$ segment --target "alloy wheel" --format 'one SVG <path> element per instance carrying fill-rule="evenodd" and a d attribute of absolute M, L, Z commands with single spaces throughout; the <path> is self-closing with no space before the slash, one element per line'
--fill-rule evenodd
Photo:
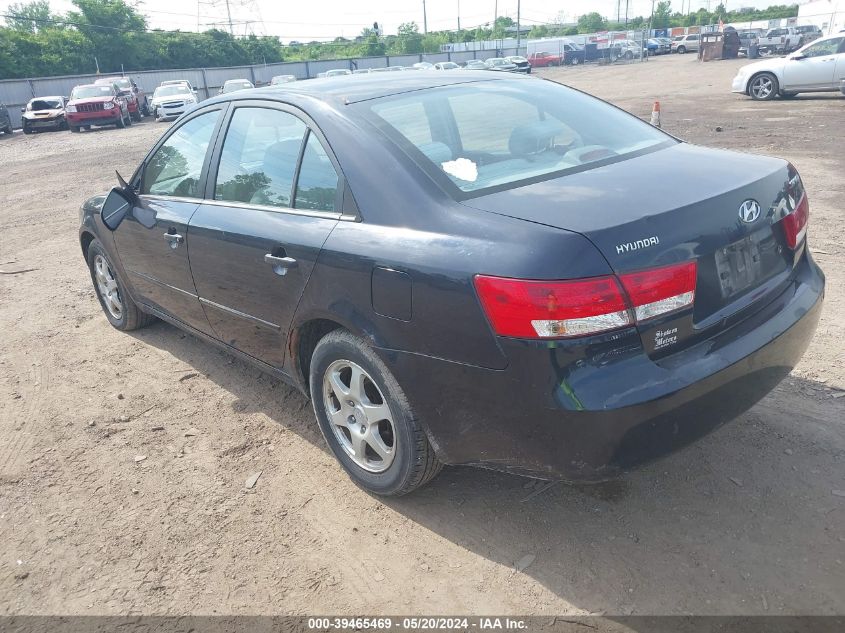
<path fill-rule="evenodd" d="M 771 78 L 767 76 L 760 76 L 753 80 L 750 88 L 753 96 L 758 99 L 766 99 L 774 92 L 774 84 Z"/>
<path fill-rule="evenodd" d="M 335 437 L 344 451 L 355 464 L 368 472 L 381 473 L 388 469 L 394 460 L 397 449 L 393 416 L 382 392 L 368 373 L 354 362 L 342 359 L 334 362 L 326 369 L 323 379 L 323 390 L 326 412 Z"/>
<path fill-rule="evenodd" d="M 106 308 L 113 318 L 120 320 L 123 315 L 123 305 L 118 285 L 108 263 L 103 256 L 98 254 L 94 259 L 94 272 L 98 291 Z"/>

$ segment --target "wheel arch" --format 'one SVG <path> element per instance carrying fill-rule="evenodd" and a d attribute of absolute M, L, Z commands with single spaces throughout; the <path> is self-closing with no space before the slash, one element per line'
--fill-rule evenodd
<path fill-rule="evenodd" d="M 321 339 L 331 332 L 340 329 L 344 329 L 356 334 L 360 334 L 331 315 L 320 315 L 300 322 L 292 331 L 288 350 L 292 360 L 290 366 L 293 371 L 295 380 L 299 383 L 300 387 L 305 394 L 310 397 L 310 384 L 309 377 L 311 360 L 314 350 Z"/>
<path fill-rule="evenodd" d="M 80 238 L 80 244 L 84 258 L 87 260 L 88 254 L 88 250 L 91 244 L 97 237 L 91 232 L 86 230 L 81 233 Z"/>

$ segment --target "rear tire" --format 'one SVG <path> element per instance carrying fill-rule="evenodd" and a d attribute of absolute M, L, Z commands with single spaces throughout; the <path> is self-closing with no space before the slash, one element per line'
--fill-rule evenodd
<path fill-rule="evenodd" d="M 321 431 L 333 454 L 356 485 L 373 494 L 389 496 L 404 495 L 424 485 L 438 474 L 442 467 L 402 389 L 387 367 L 364 340 L 344 330 L 334 330 L 319 341 L 312 355 L 309 380 L 313 407 Z"/>
<path fill-rule="evenodd" d="M 130 114 L 130 119 L 136 123 L 141 121 L 142 120 L 142 116 L 141 111 L 139 106 L 139 109 L 135 111 L 136 112 Z"/>
<path fill-rule="evenodd" d="M 772 73 L 764 72 L 753 76 L 749 82 L 748 89 L 748 94 L 754 100 L 759 100 L 763 101 L 775 99 L 779 91 L 777 78 Z"/>
<path fill-rule="evenodd" d="M 155 321 L 155 317 L 147 314 L 140 310 L 127 291 L 124 283 L 117 273 L 109 257 L 98 240 L 94 239 L 88 247 L 87 259 L 93 285 L 102 309 L 110 324 L 117 329 L 123 331 L 130 331 L 142 328 Z"/>
<path fill-rule="evenodd" d="M 72 133 L 79 133 L 81 128 L 77 126 L 72 126 L 73 125 L 69 126 L 69 128 Z"/>

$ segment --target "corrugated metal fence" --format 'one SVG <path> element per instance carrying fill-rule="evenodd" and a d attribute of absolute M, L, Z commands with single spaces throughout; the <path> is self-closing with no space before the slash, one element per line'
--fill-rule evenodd
<path fill-rule="evenodd" d="M 257 85 L 268 84 L 273 76 L 291 74 L 302 80 L 317 77 L 319 73 L 338 68 L 360 69 L 393 66 L 407 66 L 423 61 L 434 63 L 445 61 L 454 61 L 460 63 L 476 58 L 484 59 L 491 56 L 491 51 L 470 51 L 464 52 L 372 57 L 347 59 L 291 62 L 261 65 L 198 69 L 127 72 L 150 97 L 155 89 L 163 80 L 186 79 L 196 88 L 201 99 L 215 95 L 226 80 L 245 78 Z M 98 75 L 81 75 L 0 81 L 0 101 L 7 105 L 14 127 L 20 128 L 20 110 L 30 99 L 41 96 L 68 95 L 74 86 L 94 81 Z M 517 55 L 517 48 L 500 50 L 500 56 Z"/>

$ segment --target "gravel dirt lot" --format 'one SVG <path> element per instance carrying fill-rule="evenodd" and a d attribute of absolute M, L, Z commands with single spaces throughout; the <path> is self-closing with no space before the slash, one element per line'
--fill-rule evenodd
<path fill-rule="evenodd" d="M 420 493 L 393 501 L 370 497 L 351 484 L 325 448 L 308 401 L 293 389 L 163 323 L 127 336 L 112 329 L 100 311 L 77 241 L 78 208 L 84 198 L 112 187 L 115 167 L 128 176 L 165 127 L 148 120 L 129 129 L 0 137 L 0 332 L 0 614 L 151 614 L 334 613 L 362 615 L 407 613 L 538 614 L 845 614 L 845 396 L 845 226 L 843 222 L 845 99 L 837 94 L 758 103 L 728 92 L 740 60 L 700 64 L 691 56 L 673 56 L 628 66 L 561 68 L 539 73 L 604 98 L 644 118 L 655 99 L 662 101 L 664 129 L 690 142 L 787 157 L 801 170 L 811 199 L 810 245 L 828 277 L 828 295 L 817 337 L 795 373 L 747 414 L 682 452 L 611 483 L 584 488 L 559 484 L 534 496 L 532 480 L 467 468 L 449 468 Z M 260 470 L 255 488 L 245 491 L 245 480 Z"/>

